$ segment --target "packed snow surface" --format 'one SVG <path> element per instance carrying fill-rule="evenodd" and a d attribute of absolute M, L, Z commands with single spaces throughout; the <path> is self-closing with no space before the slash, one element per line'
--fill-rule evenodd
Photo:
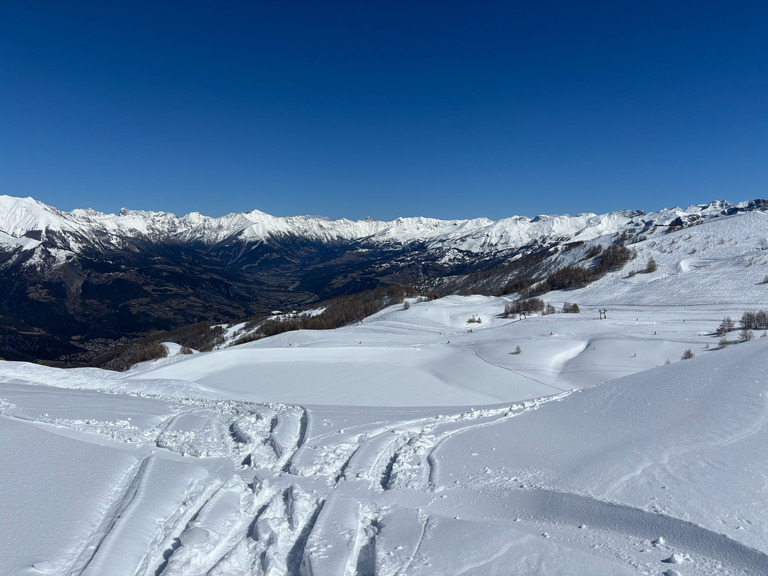
<path fill-rule="evenodd" d="M 356 325 L 333 331 L 297 332 L 210 353 L 173 356 L 120 374 L 93 369 L 61 370 L 22 363 L 0 362 L 0 573 L 12 575 L 350 575 L 703 575 L 763 575 L 768 573 L 768 338 L 720 348 L 712 332 L 726 313 L 737 318 L 745 306 L 711 304 L 706 306 L 608 305 L 607 320 L 598 320 L 598 306 L 582 305 L 582 313 L 503 319 L 504 298 L 452 297 L 441 300 L 394 306 Z M 687 348 L 696 354 L 692 360 L 679 360 Z"/>

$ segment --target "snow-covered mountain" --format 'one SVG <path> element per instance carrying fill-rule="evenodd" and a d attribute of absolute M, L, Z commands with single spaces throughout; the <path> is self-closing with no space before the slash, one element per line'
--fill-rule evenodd
<path fill-rule="evenodd" d="M 330 220 L 309 216 L 275 217 L 257 210 L 214 218 L 194 212 L 181 217 L 169 213 L 123 209 L 117 214 L 105 214 L 87 208 L 64 212 L 30 198 L 0 197 L 0 246 L 19 247 L 26 252 L 47 244 L 76 254 L 90 243 L 97 247 L 123 248 L 126 239 L 141 239 L 158 243 L 171 242 L 197 243 L 210 247 L 226 242 L 257 243 L 288 236 L 324 243 L 362 241 L 373 244 L 396 244 L 423 243 L 430 249 L 453 249 L 476 254 L 514 249 L 533 244 L 560 241 L 585 241 L 633 227 L 699 222 L 744 211 L 768 209 L 768 203 L 760 200 L 735 204 L 722 201 L 680 209 L 665 209 L 655 213 L 627 210 L 599 215 L 588 213 L 575 216 L 539 216 L 532 218 L 517 216 L 495 221 L 484 218 L 465 220 L 441 220 L 430 218 L 399 218 L 393 221 L 359 220 Z"/>
<path fill-rule="evenodd" d="M 94 340 L 102 347 L 125 336 L 134 337 L 199 321 L 224 322 L 275 309 L 297 309 L 316 301 L 393 283 L 415 284 L 424 290 L 441 294 L 460 292 L 501 293 L 517 279 L 540 279 L 564 266 L 599 267 L 601 258 L 593 250 L 627 245 L 639 263 L 653 257 L 659 264 L 668 293 L 675 293 L 675 275 L 684 270 L 700 272 L 714 265 L 737 266 L 736 278 L 758 274 L 758 266 L 746 271 L 746 259 L 759 264 L 765 238 L 768 201 L 758 200 L 733 204 L 723 201 L 650 213 L 628 210 L 598 215 L 515 217 L 503 219 L 441 220 L 426 218 L 400 218 L 389 222 L 334 220 L 303 216 L 280 218 L 256 211 L 211 218 L 194 212 L 185 216 L 123 209 L 119 214 L 105 214 L 88 209 L 65 212 L 31 199 L 0 196 L 0 289 L 6 296 L 0 304 L 0 357 L 75 361 Z M 653 276 L 642 275 L 628 282 L 620 279 L 617 266 L 601 282 L 619 298 Z M 755 241 L 745 245 L 747 235 Z"/>

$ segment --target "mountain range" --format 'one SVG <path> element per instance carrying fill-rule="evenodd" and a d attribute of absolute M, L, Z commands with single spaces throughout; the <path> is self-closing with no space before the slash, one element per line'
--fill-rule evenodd
<path fill-rule="evenodd" d="M 213 218 L 194 213 L 179 217 L 174 214 L 123 209 L 117 214 L 104 214 L 87 208 L 64 212 L 30 198 L 0 197 L 0 290 L 5 295 L 0 303 L 0 357 L 52 361 L 66 359 L 83 360 L 119 341 L 196 322 L 226 322 L 277 309 L 304 308 L 315 302 L 384 285 L 404 283 L 444 293 L 481 287 L 485 292 L 501 290 L 506 283 L 521 278 L 537 278 L 568 262 L 561 255 L 579 245 L 640 242 L 643 232 L 660 230 L 666 232 L 750 213 L 768 211 L 768 200 L 756 200 L 734 204 L 724 201 L 647 213 L 633 209 L 598 215 L 515 217 L 501 219 L 442 220 L 427 218 L 399 218 L 392 221 L 328 219 L 307 216 L 275 217 L 256 210 Z"/>

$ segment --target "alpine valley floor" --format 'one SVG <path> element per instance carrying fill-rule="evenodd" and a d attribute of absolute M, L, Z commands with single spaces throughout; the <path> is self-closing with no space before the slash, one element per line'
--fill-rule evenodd
<path fill-rule="evenodd" d="M 215 575 L 393 576 L 398 575 L 765 575 L 768 570 L 768 338 L 761 338 L 720 349 L 713 331 L 726 314 L 738 318 L 748 305 L 609 305 L 608 319 L 598 320 L 599 305 L 582 305 L 581 314 L 557 314 L 514 321 L 500 316 L 507 299 L 472 296 L 394 306 L 356 325 L 332 331 L 294 332 L 205 354 L 177 355 L 120 374 L 93 369 L 61 370 L 23 363 L 0 362 L 0 573 L 14 575 L 174 576 Z M 687 348 L 696 357 L 680 361 Z"/>

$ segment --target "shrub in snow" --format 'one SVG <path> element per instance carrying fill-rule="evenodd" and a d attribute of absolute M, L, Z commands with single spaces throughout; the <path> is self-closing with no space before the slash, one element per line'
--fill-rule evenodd
<path fill-rule="evenodd" d="M 645 271 L 647 273 L 651 273 L 656 271 L 658 266 L 657 265 L 656 261 L 652 258 L 650 258 L 646 266 Z"/>
<path fill-rule="evenodd" d="M 681 357 L 682 360 L 685 360 L 690 359 L 694 357 L 694 354 L 690 348 L 685 350 Z"/>
<path fill-rule="evenodd" d="M 594 254 L 596 261 L 592 267 L 588 268 L 576 265 L 566 265 L 552 273 L 528 289 L 527 294 L 531 296 L 537 296 L 553 290 L 560 290 L 575 289 L 583 287 L 611 272 L 621 270 L 627 262 L 637 257 L 636 251 L 623 246 L 623 236 L 619 240 L 619 245 L 611 245 L 604 249 L 591 248 L 587 255 Z"/>
<path fill-rule="evenodd" d="M 720 337 L 719 342 L 719 347 L 722 348 L 726 348 L 729 344 L 729 343 L 726 336 L 724 335 Z"/>
<path fill-rule="evenodd" d="M 528 291 L 535 282 L 533 279 L 527 278 L 516 278 L 509 281 L 502 287 L 501 294 L 506 294 L 517 293 L 522 296 L 527 295 Z"/>
<path fill-rule="evenodd" d="M 754 333 L 749 329 L 745 327 L 741 331 L 739 335 L 739 342 L 746 342 L 752 340 L 754 337 Z"/>
<path fill-rule="evenodd" d="M 337 297 L 329 301 L 321 313 L 311 316 L 303 316 L 269 320 L 260 327 L 261 336 L 273 336 L 277 334 L 300 329 L 313 330 L 323 330 L 336 328 L 358 322 L 388 306 L 404 302 L 405 298 L 416 297 L 417 293 L 413 286 L 394 285 L 386 287 L 382 286 L 361 292 Z"/>
<path fill-rule="evenodd" d="M 517 355 L 521 354 L 521 348 L 518 344 L 515 349 L 511 354 Z"/>
<path fill-rule="evenodd" d="M 191 354 L 193 353 L 192 349 L 185 345 L 184 345 L 180 347 L 179 354 L 184 354 L 186 355 Z"/>
<path fill-rule="evenodd" d="M 410 308 L 410 304 L 406 299 L 403 304 L 403 308 L 404 310 L 408 310 Z"/>

